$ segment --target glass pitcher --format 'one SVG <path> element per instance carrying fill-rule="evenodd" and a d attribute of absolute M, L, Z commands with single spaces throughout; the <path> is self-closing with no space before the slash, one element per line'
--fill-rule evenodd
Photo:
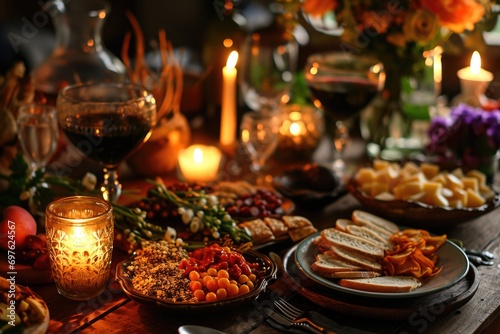
<path fill-rule="evenodd" d="M 92 0 L 83 1 L 49 0 L 45 6 L 45 10 L 51 15 L 56 33 L 56 45 L 51 55 L 33 71 L 36 90 L 44 95 L 48 104 L 55 104 L 55 100 L 60 89 L 70 84 L 97 81 L 102 82 L 121 81 L 125 79 L 126 69 L 121 60 L 106 49 L 102 42 L 102 28 L 111 6 L 105 1 Z"/>

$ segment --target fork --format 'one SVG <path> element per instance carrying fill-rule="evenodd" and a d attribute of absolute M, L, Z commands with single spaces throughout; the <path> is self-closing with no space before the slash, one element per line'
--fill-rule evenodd
<path fill-rule="evenodd" d="M 335 334 L 335 332 L 329 331 L 315 323 L 310 319 L 305 316 L 306 312 L 305 312 L 289 303 L 289 302 L 282 298 L 275 299 L 273 302 L 277 309 L 281 311 L 286 318 L 290 321 L 294 323 L 306 323 L 315 329 L 322 333 Z"/>

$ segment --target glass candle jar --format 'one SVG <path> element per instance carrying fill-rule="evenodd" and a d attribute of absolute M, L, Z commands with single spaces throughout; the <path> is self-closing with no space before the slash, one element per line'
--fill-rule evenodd
<path fill-rule="evenodd" d="M 110 272 L 113 244 L 113 233 L 114 229 L 112 208 L 109 203 L 100 198 L 87 196 L 71 196 L 54 201 L 47 206 L 46 213 L 46 232 L 51 268 L 55 283 L 59 293 L 67 298 L 77 300 L 86 300 L 97 296 L 104 291 Z"/>

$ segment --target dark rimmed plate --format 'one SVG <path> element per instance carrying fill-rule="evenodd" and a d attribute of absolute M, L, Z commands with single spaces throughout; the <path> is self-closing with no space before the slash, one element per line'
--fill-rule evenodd
<path fill-rule="evenodd" d="M 368 211 L 397 223 L 430 230 L 456 225 L 476 218 L 495 209 L 500 206 L 500 196 L 497 192 L 494 197 L 485 204 L 476 208 L 463 208 L 437 207 L 418 202 L 398 200 L 384 200 L 376 199 L 367 195 L 359 189 L 355 181 L 352 178 L 347 184 L 347 189 L 363 206 Z"/>
<path fill-rule="evenodd" d="M 313 244 L 313 240 L 322 234 L 319 231 L 303 240 L 298 246 L 295 253 L 295 262 L 300 271 L 304 273 L 309 278 L 315 282 L 333 290 L 358 296 L 376 298 L 407 298 L 420 297 L 432 294 L 451 287 L 465 277 L 469 269 L 469 262 L 465 253 L 455 244 L 447 240 L 437 251 L 438 261 L 437 266 L 443 267 L 440 273 L 426 280 L 423 285 L 413 291 L 400 293 L 384 293 L 370 292 L 344 287 L 338 284 L 336 280 L 325 278 L 312 270 L 311 265 L 315 260 L 315 258 L 318 253 L 318 247 Z"/>
<path fill-rule="evenodd" d="M 127 274 L 127 268 L 131 263 L 134 258 L 117 263 L 116 272 L 116 279 L 129 298 L 141 304 L 153 305 L 161 307 L 171 311 L 180 312 L 190 312 L 195 311 L 197 312 L 218 311 L 238 306 L 256 299 L 259 295 L 265 291 L 268 285 L 269 281 L 276 278 L 276 265 L 266 256 L 253 250 L 242 253 L 247 261 L 259 263 L 261 267 L 265 269 L 265 275 L 255 285 L 253 290 L 246 294 L 241 295 L 221 301 L 211 302 L 172 302 L 162 299 L 148 296 L 141 293 L 134 289 L 131 278 Z"/>

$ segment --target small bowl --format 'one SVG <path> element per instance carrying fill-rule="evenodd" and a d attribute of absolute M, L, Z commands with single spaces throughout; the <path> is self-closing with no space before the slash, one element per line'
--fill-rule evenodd
<path fill-rule="evenodd" d="M 384 200 L 376 199 L 368 195 L 359 189 L 357 183 L 354 179 L 350 179 L 346 186 L 348 190 L 368 211 L 402 225 L 431 230 L 437 230 L 445 227 L 449 227 L 472 220 L 497 208 L 500 204 L 500 196 L 498 193 L 484 205 L 474 208 L 464 208 L 438 207 L 414 201 L 394 200 Z"/>
<path fill-rule="evenodd" d="M 285 172 L 280 176 L 274 178 L 273 183 L 274 188 L 286 197 L 291 199 L 297 204 L 317 207 L 321 207 L 329 204 L 346 192 L 343 180 L 331 169 L 315 163 L 311 163 L 299 168 L 292 169 Z"/>

